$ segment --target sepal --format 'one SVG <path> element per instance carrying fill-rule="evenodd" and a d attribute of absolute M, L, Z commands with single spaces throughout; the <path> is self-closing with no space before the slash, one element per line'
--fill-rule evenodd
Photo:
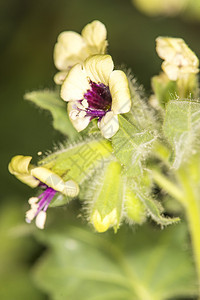
<path fill-rule="evenodd" d="M 151 81 L 151 83 L 154 93 L 155 94 L 151 96 L 150 100 L 152 105 L 156 108 L 160 105 L 163 109 L 167 103 L 174 98 L 177 93 L 177 85 L 176 81 L 171 81 L 164 72 L 162 72 L 158 75 L 153 77 Z"/>
<path fill-rule="evenodd" d="M 113 226 L 115 233 L 119 227 L 122 215 L 123 199 L 123 181 L 121 169 L 121 165 L 115 161 L 111 161 L 98 176 L 90 189 L 87 196 L 87 201 L 89 204 L 89 220 L 93 225 L 96 231 L 100 232 L 104 232 Z"/>
<path fill-rule="evenodd" d="M 146 221 L 147 213 L 146 208 L 142 201 L 141 200 L 136 194 L 136 193 L 126 186 L 125 190 L 124 199 L 124 213 L 125 217 L 130 224 L 140 224 L 140 225 Z"/>

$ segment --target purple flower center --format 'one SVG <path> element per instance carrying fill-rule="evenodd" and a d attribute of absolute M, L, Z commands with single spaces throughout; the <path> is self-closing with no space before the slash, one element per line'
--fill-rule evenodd
<path fill-rule="evenodd" d="M 112 100 L 110 92 L 109 87 L 105 85 L 102 83 L 97 84 L 97 83 L 90 81 L 90 83 L 91 89 L 87 90 L 87 91 L 84 95 L 84 99 L 86 99 L 88 103 L 88 107 L 86 109 L 85 107 L 86 115 L 86 116 L 90 116 L 91 118 L 92 119 L 97 117 L 101 119 L 111 108 Z M 81 99 L 80 103 L 83 101 Z"/>

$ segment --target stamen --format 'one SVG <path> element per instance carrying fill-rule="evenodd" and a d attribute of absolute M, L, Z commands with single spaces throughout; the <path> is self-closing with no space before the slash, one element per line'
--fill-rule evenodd
<path fill-rule="evenodd" d="M 41 229 L 44 229 L 44 227 L 46 220 L 46 212 L 44 211 L 40 211 L 36 218 L 36 226 Z"/>
<path fill-rule="evenodd" d="M 30 199 L 29 197 L 28 203 L 31 205 L 37 203 L 38 199 L 39 201 L 38 197 L 31 197 Z"/>
<path fill-rule="evenodd" d="M 31 209 L 27 211 L 26 214 L 26 222 L 29 223 L 33 220 L 37 211 L 37 209 L 35 210 L 36 209 Z"/>
<path fill-rule="evenodd" d="M 72 120 L 76 120 L 78 118 L 79 112 L 78 110 L 73 110 L 70 112 L 70 116 Z"/>
<path fill-rule="evenodd" d="M 84 110 L 85 109 L 83 105 L 82 104 L 83 100 L 81 103 L 78 101 L 76 103 L 77 108 L 81 109 L 79 110 Z"/>
<path fill-rule="evenodd" d="M 78 115 L 81 119 L 82 118 L 86 116 L 86 111 L 80 111 Z"/>
<path fill-rule="evenodd" d="M 28 202 L 31 206 L 31 209 L 26 212 L 26 222 L 29 223 L 36 217 L 36 226 L 41 229 L 45 228 L 44 227 L 45 222 L 46 218 L 46 211 L 48 207 L 56 192 L 54 189 L 49 187 L 45 186 L 46 188 L 44 192 L 37 197 L 31 197 Z M 39 200 L 40 200 L 38 203 L 36 202 Z"/>
<path fill-rule="evenodd" d="M 85 98 L 81 103 L 84 108 L 88 108 L 89 106 L 88 102 Z"/>

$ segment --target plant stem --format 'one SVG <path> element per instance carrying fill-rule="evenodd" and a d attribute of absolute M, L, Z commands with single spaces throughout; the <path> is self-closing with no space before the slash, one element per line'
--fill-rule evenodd
<path fill-rule="evenodd" d="M 200 200 L 196 196 L 194 192 L 194 188 L 193 188 L 187 173 L 185 170 L 179 170 L 178 174 L 178 178 L 182 186 L 182 188 L 177 187 L 177 185 L 173 183 L 166 177 L 162 174 L 154 170 L 152 173 L 154 179 L 157 184 L 166 191 L 173 197 L 182 204 L 185 210 L 189 226 L 189 228 L 192 244 L 198 279 L 199 295 L 200 297 L 200 210 L 198 202 Z"/>
<path fill-rule="evenodd" d="M 166 176 L 155 170 L 152 173 L 154 181 L 170 195 L 180 202 L 182 204 L 184 204 L 184 195 L 181 189 L 177 187 L 177 185 L 170 181 Z"/>
<path fill-rule="evenodd" d="M 199 295 L 200 297 L 200 216 L 199 209 L 197 204 L 196 199 L 192 199 L 192 196 L 190 199 L 190 203 L 187 208 L 186 210 L 187 218 L 188 220 L 190 233 L 193 247 L 193 251 L 195 259 L 196 264 L 196 268 L 198 277 Z"/>
<path fill-rule="evenodd" d="M 179 172 L 179 176 L 185 192 L 185 201 L 186 205 L 185 208 L 186 214 L 188 221 L 191 238 L 193 249 L 194 256 L 196 265 L 196 269 L 198 278 L 199 296 L 200 296 L 200 210 L 198 202 L 199 200 L 196 196 L 192 187 L 192 185 L 186 173 L 186 172 L 181 171 L 183 172 Z"/>

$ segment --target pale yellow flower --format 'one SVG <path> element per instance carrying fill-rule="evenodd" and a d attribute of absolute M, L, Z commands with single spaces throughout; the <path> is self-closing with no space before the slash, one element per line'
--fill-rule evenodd
<path fill-rule="evenodd" d="M 86 128 L 92 119 L 97 119 L 99 128 L 102 134 L 106 138 L 110 138 L 119 130 L 118 116 L 116 115 L 129 112 L 131 105 L 129 86 L 127 78 L 124 72 L 120 70 L 114 70 L 114 65 L 111 56 L 107 55 L 94 55 L 87 58 L 83 65 L 77 64 L 70 70 L 61 88 L 61 98 L 69 103 L 68 108 L 69 117 L 73 125 L 77 131 L 81 131 Z"/>
<path fill-rule="evenodd" d="M 107 32 L 105 26 L 99 21 L 95 20 L 84 27 L 81 33 L 81 35 L 75 32 L 71 31 L 67 31 L 63 32 L 58 36 L 58 40 L 55 46 L 54 51 L 54 61 L 56 68 L 61 71 L 57 73 L 54 78 L 56 84 L 62 84 L 62 83 L 71 67 L 78 63 L 83 63 L 85 59 L 91 55 L 98 54 L 105 54 L 107 45 L 107 39 L 106 41 Z"/>
<path fill-rule="evenodd" d="M 162 64 L 162 68 L 170 80 L 174 80 L 175 81 L 183 76 L 188 75 L 192 73 L 195 74 L 199 72 L 198 65 L 199 67 L 199 61 L 198 59 L 192 50 L 185 44 L 184 40 L 180 38 L 158 37 L 156 40 L 156 49 L 158 54 L 164 61 Z"/>
<path fill-rule="evenodd" d="M 32 157 L 28 156 L 16 155 L 18 156 L 13 157 L 9 165 L 9 169 L 10 173 L 14 175 L 21 181 L 27 184 L 32 187 L 36 187 L 39 186 L 44 189 L 43 193 L 36 197 L 31 197 L 28 202 L 32 208 L 26 212 L 26 220 L 29 224 L 36 217 L 36 226 L 43 230 L 46 219 L 46 211 L 51 201 L 57 192 L 59 192 L 66 196 L 74 197 L 78 195 L 79 191 L 79 187 L 73 180 L 69 180 L 64 182 L 62 178 L 55 173 L 48 169 L 44 167 L 36 167 L 30 164 Z"/>

